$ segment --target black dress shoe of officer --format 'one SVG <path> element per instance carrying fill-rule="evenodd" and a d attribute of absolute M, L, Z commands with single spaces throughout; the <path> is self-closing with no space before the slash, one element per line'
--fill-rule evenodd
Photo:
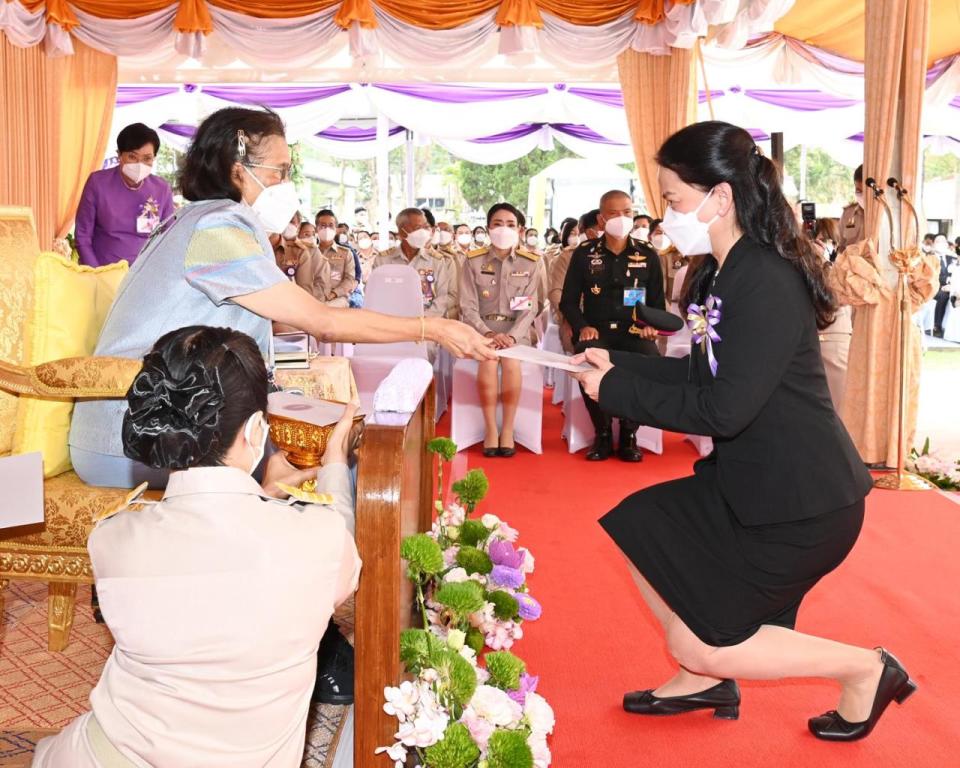
<path fill-rule="evenodd" d="M 621 423 L 621 434 L 618 452 L 619 460 L 626 462 L 634 463 L 643 461 L 643 454 L 641 449 L 637 446 L 635 438 L 635 432 L 631 431 L 624 432 Z"/>
<path fill-rule="evenodd" d="M 587 461 L 603 461 L 608 459 L 611 455 L 613 451 L 613 446 L 612 431 L 608 429 L 597 432 L 593 446 L 590 451 L 586 454 Z"/>
<path fill-rule="evenodd" d="M 820 716 L 811 718 L 808 722 L 809 730 L 819 739 L 831 741 L 856 741 L 869 735 L 891 701 L 901 704 L 916 691 L 917 685 L 910 678 L 908 673 L 894 656 L 884 649 L 879 648 L 884 666 L 869 718 L 865 721 L 852 723 L 843 718 L 838 712 L 832 710 Z"/>
<path fill-rule="evenodd" d="M 665 697 L 656 697 L 650 689 L 624 694 L 623 707 L 625 711 L 636 714 L 651 715 L 673 715 L 705 709 L 714 709 L 714 718 L 734 720 L 739 718 L 740 693 L 736 680 L 726 679 L 720 683 L 704 691 L 683 696 Z"/>

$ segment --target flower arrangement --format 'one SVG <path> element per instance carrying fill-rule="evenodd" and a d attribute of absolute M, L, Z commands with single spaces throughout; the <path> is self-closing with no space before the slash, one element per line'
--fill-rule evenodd
<path fill-rule="evenodd" d="M 385 711 L 399 721 L 395 744 L 377 749 L 394 761 L 395 768 L 404 768 L 412 751 L 420 768 L 546 768 L 552 762 L 547 740 L 554 727 L 554 714 L 548 702 L 536 692 L 538 678 L 528 673 L 524 662 L 508 650 L 523 635 L 522 623 L 540 618 L 541 607 L 528 591 L 525 577 L 534 571 L 534 559 L 527 549 L 514 546 L 519 533 L 494 515 L 470 518 L 490 487 L 482 470 L 473 470 L 451 487 L 458 501 L 445 507 L 439 497 L 443 487 L 443 465 L 456 454 L 456 445 L 444 437 L 429 442 L 428 449 L 439 456 L 437 517 L 430 532 L 407 537 L 402 543 L 401 556 L 407 563 L 407 574 L 416 586 L 417 604 L 424 628 L 403 631 L 400 642 L 400 657 L 412 679 L 385 689 Z"/>
<path fill-rule="evenodd" d="M 951 461 L 943 459 L 930 451 L 930 441 L 927 437 L 920 453 L 913 447 L 907 462 L 907 469 L 925 478 L 941 489 L 951 491 L 960 491 L 960 460 Z"/>

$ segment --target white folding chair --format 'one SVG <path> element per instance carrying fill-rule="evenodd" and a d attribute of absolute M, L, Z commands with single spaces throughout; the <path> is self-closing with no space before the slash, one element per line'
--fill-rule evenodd
<path fill-rule="evenodd" d="M 477 385 L 478 362 L 471 360 L 460 359 L 454 362 L 451 414 L 451 438 L 461 450 L 482 441 L 484 436 L 484 423 Z M 514 431 L 515 442 L 536 454 L 542 454 L 543 369 L 539 366 L 523 362 L 521 366 L 521 391 Z M 502 424 L 502 408 L 498 404 L 497 413 L 498 424 Z"/>
<path fill-rule="evenodd" d="M 560 338 L 559 327 L 550 316 L 540 345 L 541 349 L 559 354 L 565 354 Z M 553 386 L 554 390 L 552 396 L 551 402 L 555 405 L 563 402 L 564 387 L 562 381 L 566 373 L 557 369 L 547 368 L 545 375 L 546 386 Z"/>
<path fill-rule="evenodd" d="M 575 453 L 591 445 L 595 437 L 595 430 L 583 400 L 583 396 L 577 381 L 568 375 L 564 404 L 564 424 L 562 436 L 568 443 L 568 452 Z M 658 428 L 640 426 L 636 433 L 637 446 L 658 455 L 663 454 L 663 431 Z M 614 421 L 614 439 L 618 440 L 619 420 Z"/>
<path fill-rule="evenodd" d="M 667 339 L 666 357 L 682 358 L 690 355 L 691 335 L 689 328 L 685 327 Z M 713 449 L 712 439 L 704 436 L 686 434 L 683 439 L 693 445 L 701 457 L 707 456 Z"/>
<path fill-rule="evenodd" d="M 373 270 L 367 283 L 364 308 L 385 314 L 403 317 L 420 317 L 423 312 L 423 298 L 420 277 L 416 270 L 407 265 L 385 265 Z M 378 385 L 399 360 L 409 358 L 429 358 L 427 345 L 414 342 L 394 342 L 390 343 L 359 343 L 352 345 L 352 367 L 362 403 L 365 398 L 371 398 Z M 436 419 L 440 419 L 447 406 L 447 396 L 442 375 L 437 375 L 437 361 L 434 362 L 437 398 Z"/>

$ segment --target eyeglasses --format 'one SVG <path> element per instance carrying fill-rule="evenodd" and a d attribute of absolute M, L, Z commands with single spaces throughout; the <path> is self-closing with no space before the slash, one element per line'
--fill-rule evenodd
<path fill-rule="evenodd" d="M 291 168 L 289 165 L 283 166 L 276 166 L 253 163 L 244 163 L 244 165 L 253 168 L 261 168 L 271 170 L 279 174 L 281 181 L 285 181 L 291 179 Z"/>

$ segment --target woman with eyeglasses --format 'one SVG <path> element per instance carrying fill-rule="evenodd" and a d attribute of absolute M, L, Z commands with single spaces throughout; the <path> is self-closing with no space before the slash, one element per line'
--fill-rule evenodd
<path fill-rule="evenodd" d="M 179 184 L 182 195 L 190 202 L 154 233 L 120 287 L 96 346 L 96 355 L 141 359 L 156 339 L 177 328 L 192 325 L 230 327 L 252 337 L 269 365 L 271 357 L 271 322 L 292 326 L 323 340 L 357 342 L 436 341 L 458 357 L 495 358 L 488 339 L 462 323 L 444 318 L 397 318 L 366 311 L 328 307 L 286 277 L 277 266 L 268 233 L 283 233 L 300 205 L 290 177 L 291 158 L 280 117 L 271 111 L 228 107 L 212 114 L 200 125 L 180 173 Z M 131 488 L 146 480 L 156 487 L 164 487 L 167 473 L 125 457 L 119 435 L 124 403 L 116 399 L 79 402 L 74 412 L 70 440 L 74 469 L 90 485 Z"/>

